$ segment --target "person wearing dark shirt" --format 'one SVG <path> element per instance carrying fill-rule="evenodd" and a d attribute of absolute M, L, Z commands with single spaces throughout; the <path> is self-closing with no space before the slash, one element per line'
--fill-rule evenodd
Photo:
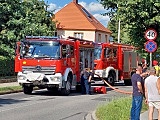
<path fill-rule="evenodd" d="M 91 94 L 91 81 L 92 75 L 89 68 L 85 68 L 81 73 L 81 82 L 82 90 L 82 94 L 89 94 L 87 95 Z"/>
<path fill-rule="evenodd" d="M 131 111 L 130 116 L 131 120 L 140 120 L 140 114 L 142 106 L 143 98 L 144 91 L 143 88 L 143 84 L 144 86 L 142 75 L 141 77 L 142 71 L 142 66 L 138 66 L 136 69 L 136 73 L 133 74 L 131 78 L 131 80 L 133 88 L 132 103 Z"/>

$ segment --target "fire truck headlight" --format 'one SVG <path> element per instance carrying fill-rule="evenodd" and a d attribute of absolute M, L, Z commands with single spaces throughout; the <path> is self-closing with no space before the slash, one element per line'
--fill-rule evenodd
<path fill-rule="evenodd" d="M 60 77 L 51 77 L 49 78 L 53 81 L 59 82 L 60 81 Z"/>
<path fill-rule="evenodd" d="M 17 80 L 25 80 L 26 78 L 26 76 L 20 75 L 19 74 L 17 78 L 19 79 Z"/>

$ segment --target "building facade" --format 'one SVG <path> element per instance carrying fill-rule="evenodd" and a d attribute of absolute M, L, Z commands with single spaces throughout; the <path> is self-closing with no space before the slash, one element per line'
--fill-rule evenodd
<path fill-rule="evenodd" d="M 53 20 L 54 21 L 56 22 L 57 36 L 59 37 L 66 38 L 70 36 L 73 37 L 79 38 L 96 42 L 109 42 L 110 34 L 111 36 L 111 31 L 103 26 L 96 18 L 87 11 L 84 7 L 79 4 L 78 5 L 78 0 L 74 0 L 68 4 L 63 8 L 55 14 L 55 16 Z"/>

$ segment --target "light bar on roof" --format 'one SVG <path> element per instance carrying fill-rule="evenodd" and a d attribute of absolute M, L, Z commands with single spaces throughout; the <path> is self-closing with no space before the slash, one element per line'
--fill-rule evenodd
<path fill-rule="evenodd" d="M 52 36 L 26 36 L 27 39 L 32 39 L 30 38 L 36 39 L 40 38 L 45 39 L 58 39 L 58 37 Z"/>

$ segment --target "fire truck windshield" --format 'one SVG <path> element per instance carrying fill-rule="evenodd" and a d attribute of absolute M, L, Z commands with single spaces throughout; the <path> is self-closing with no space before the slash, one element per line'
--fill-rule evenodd
<path fill-rule="evenodd" d="M 95 47 L 94 52 L 94 56 L 95 60 L 98 59 L 102 58 L 101 57 L 102 48 L 99 46 L 100 47 Z"/>
<path fill-rule="evenodd" d="M 60 46 L 59 42 L 53 41 L 31 41 L 27 42 L 22 42 L 21 47 L 21 56 L 23 56 L 25 58 L 46 58 L 55 59 L 60 58 Z"/>

